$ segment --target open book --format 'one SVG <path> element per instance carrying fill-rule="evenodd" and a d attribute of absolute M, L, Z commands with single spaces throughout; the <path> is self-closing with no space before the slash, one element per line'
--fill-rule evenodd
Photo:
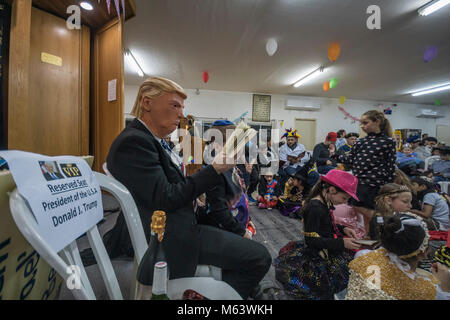
<path fill-rule="evenodd" d="M 362 249 L 368 249 L 373 250 L 377 248 L 381 245 L 380 241 L 374 240 L 354 240 L 355 242 L 360 244 L 362 247 Z"/>
<path fill-rule="evenodd" d="M 232 134 L 227 140 L 224 147 L 224 154 L 228 157 L 234 157 L 235 155 L 240 153 L 245 146 L 247 142 L 251 140 L 257 133 L 254 129 L 247 125 L 242 121 L 241 121 L 236 128 Z"/>
<path fill-rule="evenodd" d="M 379 242 L 380 241 L 374 240 L 354 240 L 354 242 L 364 245 L 369 246 L 371 246 Z"/>

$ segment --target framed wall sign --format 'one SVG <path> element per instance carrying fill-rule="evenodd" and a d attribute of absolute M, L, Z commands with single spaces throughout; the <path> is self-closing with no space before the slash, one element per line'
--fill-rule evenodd
<path fill-rule="evenodd" d="M 271 102 L 271 97 L 270 95 L 266 95 L 254 94 L 253 97 L 252 119 L 252 121 L 261 122 L 270 122 Z"/>

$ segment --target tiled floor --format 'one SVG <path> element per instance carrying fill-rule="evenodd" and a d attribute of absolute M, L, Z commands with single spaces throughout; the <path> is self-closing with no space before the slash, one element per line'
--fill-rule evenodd
<path fill-rule="evenodd" d="M 265 245 L 268 249 L 273 259 L 277 257 L 279 249 L 292 240 L 298 240 L 302 238 L 302 223 L 298 220 L 282 216 L 276 209 L 270 211 L 265 209 L 259 209 L 255 206 L 251 206 L 250 209 L 252 220 L 256 228 L 256 233 L 253 239 Z M 130 285 L 132 280 L 133 268 L 133 261 L 126 259 L 114 259 L 112 262 L 121 288 L 124 299 L 129 299 L 131 290 Z M 268 297 L 275 300 L 282 299 L 290 299 L 284 293 L 275 277 L 274 267 L 272 266 L 261 283 L 261 285 Z M 110 210 L 105 216 L 105 221 L 99 225 L 100 234 L 102 235 L 112 228 L 115 223 L 119 211 L 117 202 L 109 196 L 104 196 L 104 210 Z M 96 295 L 97 299 L 102 300 L 109 299 L 97 265 L 93 265 L 85 268 Z M 69 290 L 63 284 L 60 299 L 65 300 L 74 299 Z M 80 251 L 90 246 L 85 236 L 84 237 L 77 240 Z"/>
<path fill-rule="evenodd" d="M 252 220 L 256 228 L 256 233 L 253 239 L 265 245 L 269 251 L 274 260 L 278 255 L 279 250 L 290 241 L 295 240 L 299 240 L 303 238 L 302 231 L 303 225 L 299 220 L 286 217 L 280 214 L 278 210 L 259 209 L 255 206 L 251 206 L 250 209 Z M 268 289 L 272 287 L 272 290 L 267 290 L 267 293 L 270 299 L 279 300 L 290 299 L 284 293 L 280 285 L 275 278 L 275 272 L 273 264 L 261 283 L 261 286 Z"/>

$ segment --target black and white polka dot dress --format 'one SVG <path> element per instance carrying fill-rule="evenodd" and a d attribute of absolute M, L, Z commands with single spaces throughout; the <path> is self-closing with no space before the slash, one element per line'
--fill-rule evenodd
<path fill-rule="evenodd" d="M 348 155 L 337 155 L 338 162 L 349 165 L 353 174 L 357 177 L 360 184 L 377 187 L 393 182 L 395 172 L 396 150 L 396 145 L 394 140 L 383 133 L 369 133 L 366 137 L 359 139 Z"/>

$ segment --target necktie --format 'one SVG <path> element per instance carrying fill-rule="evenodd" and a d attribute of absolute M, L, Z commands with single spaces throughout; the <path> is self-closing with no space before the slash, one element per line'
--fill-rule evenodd
<path fill-rule="evenodd" d="M 173 158 L 172 154 L 172 150 L 164 139 L 161 139 L 161 144 L 165 150 L 166 149 L 169 153 L 170 157 Z M 182 161 L 179 161 L 179 166 L 184 176 L 185 174 L 186 176 L 184 165 Z"/>
<path fill-rule="evenodd" d="M 164 139 L 161 139 L 161 143 L 162 145 L 166 150 L 170 152 L 172 151 L 167 143 Z"/>

